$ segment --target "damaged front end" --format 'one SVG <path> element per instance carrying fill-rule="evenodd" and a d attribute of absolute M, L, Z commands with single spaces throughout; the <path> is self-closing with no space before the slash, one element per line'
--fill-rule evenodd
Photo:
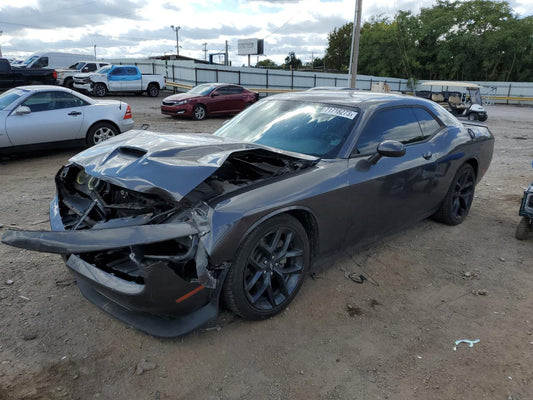
<path fill-rule="evenodd" d="M 78 165 L 67 165 L 56 175 L 57 195 L 50 207 L 51 232 L 7 231 L 2 240 L 6 244 L 31 250 L 60 254 L 66 259 L 66 264 L 75 275 L 80 289 L 85 297 L 112 315 L 144 332 L 161 337 L 175 337 L 187 333 L 217 316 L 218 300 L 226 269 L 225 265 L 208 270 L 208 256 L 201 240 L 210 230 L 207 220 L 209 209 L 204 203 L 192 208 L 186 200 L 176 203 L 151 194 L 145 194 L 126 189 L 88 175 Z"/>
<path fill-rule="evenodd" d="M 7 231 L 1 240 L 6 244 L 31 250 L 61 254 L 75 276 L 79 287 L 84 296 L 96 305 L 125 323 L 149 334 L 160 337 L 175 337 L 183 335 L 217 318 L 219 298 L 230 260 L 220 260 L 215 264 L 209 255 L 215 244 L 212 223 L 214 210 L 208 203 L 216 199 L 254 184 L 311 166 L 315 163 L 315 159 L 306 160 L 271 152 L 261 148 L 243 149 L 232 143 L 230 150 L 208 155 L 205 149 L 200 151 L 201 157 L 193 162 L 191 157 L 180 163 L 173 152 L 166 149 L 162 152 L 141 150 L 136 147 L 115 146 L 99 156 L 90 150 L 75 157 L 56 174 L 57 194 L 50 206 L 50 219 L 52 231 Z"/>

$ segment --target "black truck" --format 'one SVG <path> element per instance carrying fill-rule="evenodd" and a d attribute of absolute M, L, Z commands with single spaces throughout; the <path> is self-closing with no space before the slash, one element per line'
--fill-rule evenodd
<path fill-rule="evenodd" d="M 12 67 L 7 59 L 3 58 L 0 58 L 0 90 L 4 90 L 10 88 L 23 85 L 42 84 L 56 84 L 57 76 L 57 72 L 52 69 L 31 69 Z"/>

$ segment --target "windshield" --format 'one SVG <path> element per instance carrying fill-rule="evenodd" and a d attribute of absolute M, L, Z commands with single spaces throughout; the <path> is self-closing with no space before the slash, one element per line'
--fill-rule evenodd
<path fill-rule="evenodd" d="M 212 90 L 214 90 L 216 86 L 212 84 L 201 84 L 189 90 L 188 93 L 191 94 L 205 95 L 209 94 Z"/>
<path fill-rule="evenodd" d="M 479 89 L 470 88 L 468 89 L 471 101 L 473 104 L 477 104 L 481 105 L 482 104 L 482 100 L 481 96 L 480 91 Z"/>
<path fill-rule="evenodd" d="M 242 141 L 256 143 L 288 151 L 326 158 L 331 158 L 335 157 L 354 126 L 358 113 L 357 109 L 336 105 L 289 100 L 266 100 L 256 104 L 235 117 L 228 123 L 214 133 L 218 136 L 227 137 Z"/>
<path fill-rule="evenodd" d="M 9 105 L 26 93 L 26 91 L 19 89 L 15 88 L 8 91 L 7 91 L 0 95 L 0 110 L 2 110 Z"/>
<path fill-rule="evenodd" d="M 22 64 L 24 65 L 28 65 L 29 64 L 35 60 L 39 58 L 39 56 L 33 55 L 35 56 L 31 56 L 25 60 L 24 60 Z"/>
<path fill-rule="evenodd" d="M 104 74 L 108 73 L 111 68 L 111 66 L 104 66 L 102 67 L 96 71 L 96 73 L 103 74 Z"/>
<path fill-rule="evenodd" d="M 86 63 L 84 62 L 79 62 L 75 64 L 74 64 L 69 67 L 69 69 L 80 70 L 84 67 Z"/>

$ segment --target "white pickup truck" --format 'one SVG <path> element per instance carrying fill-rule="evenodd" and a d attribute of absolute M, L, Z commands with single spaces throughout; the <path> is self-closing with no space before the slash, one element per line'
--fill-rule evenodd
<path fill-rule="evenodd" d="M 107 68 L 103 68 L 95 73 L 74 75 L 74 88 L 78 90 L 89 92 L 99 97 L 103 97 L 109 92 L 132 92 L 141 93 L 146 92 L 149 97 L 157 97 L 160 90 L 164 89 L 166 85 L 166 79 L 163 75 L 147 74 L 142 74 L 137 66 L 131 65 L 114 65 Z"/>
<path fill-rule="evenodd" d="M 70 88 L 73 88 L 73 77 L 80 73 L 85 73 L 94 72 L 104 66 L 108 66 L 110 64 L 108 62 L 94 61 L 80 61 L 65 69 L 56 69 L 57 73 L 57 84 Z"/>

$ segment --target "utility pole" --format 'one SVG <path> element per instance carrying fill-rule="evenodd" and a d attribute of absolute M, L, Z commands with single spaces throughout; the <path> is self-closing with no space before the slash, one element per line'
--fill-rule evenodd
<path fill-rule="evenodd" d="M 228 42 L 226 39 L 225 44 L 225 65 L 227 66 L 229 65 L 228 54 Z"/>
<path fill-rule="evenodd" d="M 204 49 L 203 48 L 204 54 L 204 61 L 208 60 L 207 59 L 207 43 L 203 43 Z"/>
<path fill-rule="evenodd" d="M 176 27 L 173 25 L 170 26 L 173 31 L 175 31 L 176 35 L 176 53 L 179 58 L 179 31 L 181 28 L 180 26 L 176 26 Z"/>
<path fill-rule="evenodd" d="M 98 46 L 94 45 L 94 56 L 95 60 L 97 60 L 96 49 L 96 47 Z"/>
<path fill-rule="evenodd" d="M 352 42 L 350 60 L 349 76 L 350 78 L 350 88 L 355 89 L 356 83 L 357 70 L 358 58 L 359 47 L 360 33 L 361 17 L 362 5 L 362 0 L 356 0 L 354 20 L 352 35 Z"/>

